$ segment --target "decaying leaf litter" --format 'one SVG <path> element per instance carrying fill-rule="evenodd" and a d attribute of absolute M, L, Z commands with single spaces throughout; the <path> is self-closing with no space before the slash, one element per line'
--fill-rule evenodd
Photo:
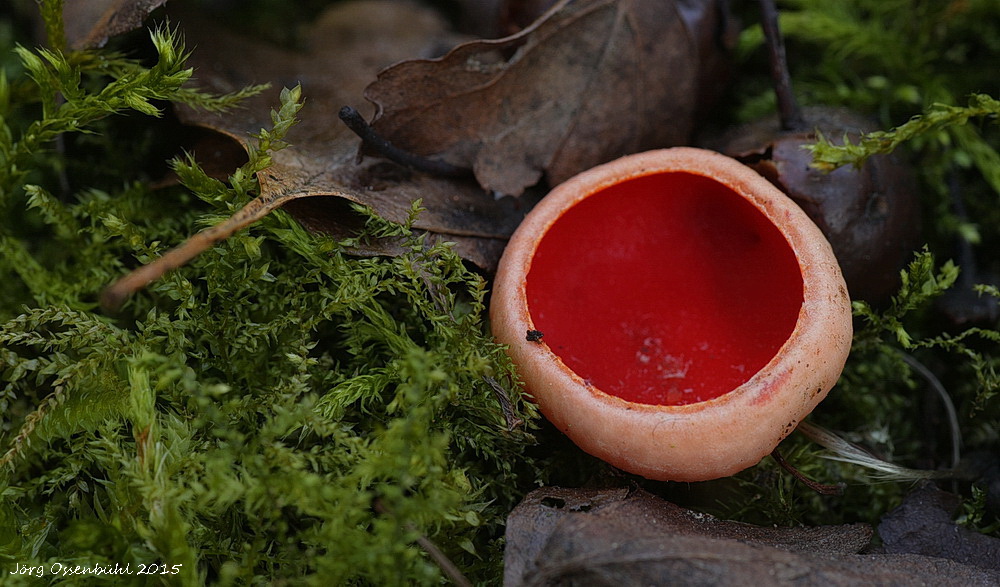
<path fill-rule="evenodd" d="M 485 212 L 475 207 L 470 214 L 458 219 L 450 218 L 427 220 L 425 225 L 420 223 L 427 213 L 421 213 L 415 226 L 441 235 L 448 240 L 458 240 L 458 237 L 470 236 L 475 239 L 487 239 L 486 252 L 477 257 L 475 252 L 463 254 L 467 259 L 485 268 L 490 268 L 488 258 L 497 254 L 505 236 L 530 205 L 530 201 L 518 203 L 510 198 L 482 198 L 483 190 L 473 183 L 432 177 L 400 168 L 368 155 L 358 165 L 355 155 L 357 151 L 357 140 L 345 131 L 332 114 L 343 104 L 357 104 L 359 109 L 365 108 L 353 91 L 354 98 L 324 100 L 322 110 L 330 117 L 329 124 L 315 124 L 316 119 L 308 116 L 308 109 L 314 105 L 314 91 L 321 89 L 329 89 L 332 97 L 340 90 L 335 88 L 326 88 L 321 84 L 313 86 L 303 83 L 307 106 L 302 110 L 302 119 L 314 121 L 306 130 L 301 124 L 287 139 L 293 146 L 275 153 L 273 165 L 260 177 L 261 187 L 260 212 L 265 213 L 288 202 L 293 215 L 310 228 L 327 231 L 334 230 L 340 219 L 330 220 L 330 209 L 342 213 L 346 212 L 346 205 L 333 203 L 310 205 L 325 199 L 338 198 L 371 206 L 381 215 L 391 220 L 405 221 L 412 194 L 445 194 L 441 208 L 447 209 L 448 198 L 457 192 L 466 193 L 476 206 L 488 208 Z M 398 131 L 398 142 L 418 152 L 435 157 L 451 158 L 454 162 L 472 167 L 480 181 L 490 185 L 504 186 L 501 192 L 516 193 L 532 185 L 545 172 L 557 178 L 563 161 L 558 158 L 548 161 L 539 161 L 537 155 L 529 154 L 527 164 L 512 167 L 517 171 L 515 179 L 486 179 L 497 173 L 496 156 L 486 147 L 484 155 L 459 140 L 451 150 L 436 150 L 444 141 L 421 146 L 418 141 L 407 137 L 406 132 L 412 125 L 402 124 L 402 130 L 393 130 L 388 116 L 381 125 L 376 121 L 375 128 L 392 137 Z M 232 39 L 233 46 L 223 41 L 220 47 L 214 47 L 213 55 L 223 52 L 222 47 L 237 47 L 229 61 L 222 60 L 229 75 L 209 78 L 209 84 L 219 84 L 216 88 L 231 91 L 248 83 L 258 81 L 269 81 L 277 87 L 278 83 L 272 80 L 289 80 L 288 84 L 280 82 L 284 86 L 291 86 L 299 81 L 299 77 L 289 72 L 298 68 L 277 68 L 271 80 L 267 74 L 257 77 L 261 72 L 260 63 L 295 63 L 301 60 L 301 54 L 265 48 L 256 42 L 240 46 L 238 40 Z M 246 112 L 218 116 L 195 112 L 186 122 L 200 125 L 227 136 L 242 144 L 248 144 L 247 132 L 254 132 L 268 125 L 266 114 L 276 101 L 273 94 L 265 94 L 247 104 Z M 484 135 L 471 140 L 477 148 L 483 144 L 490 145 L 498 130 L 487 128 Z M 423 41 L 417 39 L 414 46 L 421 45 L 421 49 L 388 59 L 380 65 L 399 59 L 422 55 Z M 236 64 L 249 64 L 253 63 L 253 77 L 241 72 L 232 73 Z M 198 44 L 208 44 L 221 37 L 217 31 L 207 31 Z M 209 63 L 199 62 L 199 51 L 195 51 L 194 56 L 200 72 L 213 66 Z M 610 10 L 606 3 L 589 3 L 596 13 Z M 247 55 L 259 56 L 261 51 L 273 52 L 274 58 L 246 59 Z M 250 213 L 234 230 L 258 218 L 257 213 Z M 509 204 L 510 208 L 499 211 L 489 207 L 500 202 Z M 363 88 L 368 81 L 360 74 L 355 89 Z M 553 141 L 549 136 L 540 150 L 552 149 Z M 485 42 L 485 49 L 496 50 L 499 43 Z M 467 226 L 477 226 L 477 221 L 490 228 L 480 231 Z M 499 230 L 495 228 L 497 217 L 504 219 L 499 223 L 509 228 Z M 334 29 L 324 29 L 322 19 L 316 26 L 316 32 Z M 310 204 L 296 211 L 293 202 Z M 445 31 L 439 20 L 432 28 L 441 27 L 434 34 Z M 358 58 L 344 60 L 353 66 L 359 62 Z M 764 556 L 765 564 L 774 564 L 775 559 Z M 415 61 L 410 67 L 418 68 L 427 64 Z M 179 24 L 187 33 L 183 18 L 178 17 Z M 430 212 L 435 208 L 424 199 L 425 206 Z M 370 252 L 383 253 L 388 249 L 376 248 Z M 484 49 L 473 44 L 467 51 Z M 300 68 L 305 72 L 310 70 L 311 63 Z M 356 23 L 358 14 L 346 19 Z M 441 45 L 436 45 L 434 53 L 440 53 Z M 413 189 L 414 183 L 421 185 L 420 189 Z M 621 145 L 614 145 L 612 149 L 621 149 Z M 378 189 L 370 189 L 379 182 Z M 385 18 L 376 18 L 381 24 Z M 400 201 L 406 202 L 406 206 L 399 205 Z M 394 12 L 400 7 L 393 6 Z M 182 112 L 181 118 L 188 116 Z M 559 163 L 549 167 L 555 161 Z"/>

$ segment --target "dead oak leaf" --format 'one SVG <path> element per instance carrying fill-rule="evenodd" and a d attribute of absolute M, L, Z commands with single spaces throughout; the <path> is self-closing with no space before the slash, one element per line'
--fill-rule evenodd
<path fill-rule="evenodd" d="M 994 585 L 1000 577 L 997 573 L 950 560 L 912 554 L 861 554 L 872 535 L 871 527 L 863 524 L 785 528 L 756 526 L 718 519 L 680 507 L 639 489 L 586 490 L 546 487 L 531 492 L 510 514 L 507 521 L 504 584 L 509 587 L 524 585 L 784 585 L 931 584 Z"/>
<path fill-rule="evenodd" d="M 319 230 L 334 229 L 336 213 L 346 200 L 371 207 L 379 216 L 398 223 L 406 220 L 412 200 L 421 199 L 425 208 L 414 227 L 459 240 L 463 237 L 495 240 L 501 246 L 525 213 L 513 202 L 492 202 L 475 183 L 418 174 L 381 160 L 355 161 L 359 141 L 336 116 L 342 105 L 360 104 L 363 90 L 380 68 L 411 56 L 432 54 L 455 42 L 442 18 L 435 11 L 409 3 L 383 0 L 342 3 L 323 13 L 304 38 L 305 51 L 294 51 L 261 44 L 258 40 L 231 35 L 197 17 L 179 18 L 189 44 L 197 46 L 190 60 L 201 83 L 213 90 L 225 92 L 256 83 L 271 83 L 275 89 L 247 101 L 241 109 L 222 115 L 182 108 L 178 113 L 183 122 L 221 132 L 246 145 L 250 134 L 270 124 L 270 110 L 277 101 L 277 88 L 300 84 L 305 101 L 299 117 L 306 122 L 293 128 L 286 139 L 292 146 L 272 154 L 273 164 L 260 177 L 262 198 L 286 205 L 295 200 L 289 211 L 308 227 Z M 492 264 L 487 258 L 472 258 L 480 266 Z"/>
<path fill-rule="evenodd" d="M 1000 540 L 958 525 L 952 518 L 961 501 L 960 496 L 940 490 L 930 482 L 926 482 L 909 493 L 899 506 L 882 518 L 878 527 L 878 532 L 882 540 L 882 552 L 894 554 L 914 554 L 938 557 L 1000 573 Z"/>
<path fill-rule="evenodd" d="M 545 176 L 551 186 L 597 164 L 648 148 L 675 146 L 689 142 L 700 108 L 725 78 L 724 40 L 729 21 L 720 3 L 713 0 L 694 2 L 679 0 L 565 0 L 525 30 L 503 39 L 475 41 L 458 46 L 441 59 L 407 61 L 382 71 L 364 95 L 378 107 L 372 126 L 396 146 L 421 155 L 438 157 L 454 165 L 471 168 L 482 186 L 498 194 L 518 195 Z"/>
<path fill-rule="evenodd" d="M 356 156 L 360 141 L 336 116 L 342 105 L 363 105 L 362 91 L 380 68 L 409 57 L 438 54 L 456 42 L 440 16 L 429 8 L 392 0 L 366 0 L 336 4 L 320 16 L 305 36 L 303 51 L 273 46 L 229 32 L 201 13 L 177 10 L 170 12 L 170 20 L 184 33 L 187 44 L 195 48 L 189 62 L 202 89 L 225 94 L 254 84 L 270 84 L 272 89 L 246 100 L 240 108 L 221 114 L 178 106 L 176 113 L 182 122 L 228 138 L 233 148 L 241 151 L 250 147 L 252 134 L 271 125 L 271 110 L 278 102 L 279 88 L 300 86 L 305 103 L 298 115 L 305 122 L 292 127 L 285 139 L 291 146 L 272 153 L 272 165 L 259 175 L 260 195 L 225 222 L 205 230 L 111 286 L 104 294 L 104 306 L 111 308 L 167 271 L 183 264 L 213 244 L 281 207 L 308 228 L 341 237 L 352 235 L 359 219 L 349 210 L 352 203 L 367 206 L 381 217 L 394 222 L 406 222 L 413 200 L 421 199 L 424 210 L 412 226 L 430 234 L 430 241 L 448 240 L 461 257 L 489 271 L 495 266 L 507 239 L 531 205 L 527 202 L 496 201 L 472 180 L 433 177 L 413 172 L 383 160 L 369 159 L 358 164 Z M 394 254 L 397 242 L 377 241 L 353 251 L 360 254 Z M 219 138 L 209 141 L 214 152 L 221 148 Z M 215 152 L 210 158 L 232 160 Z M 203 159 L 195 145 L 194 158 Z"/>

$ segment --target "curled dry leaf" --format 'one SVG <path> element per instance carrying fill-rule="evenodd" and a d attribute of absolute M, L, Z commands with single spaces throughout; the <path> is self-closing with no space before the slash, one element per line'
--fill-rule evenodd
<path fill-rule="evenodd" d="M 438 157 L 455 165 L 472 168 L 480 185 L 498 194 L 519 195 L 544 175 L 551 186 L 595 165 L 637 151 L 688 143 L 700 109 L 724 82 L 727 30 L 732 28 L 720 1 L 689 2 L 666 0 L 564 0 L 530 27 L 508 38 L 475 41 L 458 46 L 441 59 L 405 61 L 382 72 L 364 95 L 379 107 L 372 126 L 395 145 L 421 155 Z"/>
<path fill-rule="evenodd" d="M 506 533 L 505 586 L 578 584 L 595 585 L 671 584 L 698 585 L 795 584 L 799 585 L 934 584 L 991 585 L 1000 578 L 999 574 L 948 560 L 909 554 L 899 555 L 856 554 L 868 545 L 872 530 L 866 525 L 777 528 L 761 527 L 725 521 L 676 506 L 641 490 L 618 489 L 606 491 L 542 488 L 531 493 L 509 515 Z"/>

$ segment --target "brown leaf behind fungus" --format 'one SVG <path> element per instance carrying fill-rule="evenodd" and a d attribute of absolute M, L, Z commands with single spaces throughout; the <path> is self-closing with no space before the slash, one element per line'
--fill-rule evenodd
<path fill-rule="evenodd" d="M 994 585 L 1000 575 L 947 560 L 914 555 L 878 555 L 856 554 L 870 542 L 871 530 L 866 524 L 775 529 L 731 522 L 683 509 L 641 490 L 620 489 L 607 491 L 542 488 L 531 493 L 508 515 L 504 583 L 508 586 L 531 585 L 586 585 L 590 586 L 655 585 L 854 585 L 927 584 Z"/>
<path fill-rule="evenodd" d="M 481 186 L 500 194 L 519 195 L 544 175 L 551 186 L 595 165 L 635 151 L 688 143 L 700 106 L 723 84 L 726 18 L 720 1 L 697 2 L 664 0 L 574 0 L 561 2 L 533 25 L 512 36 L 495 40 L 480 40 L 461 45 L 440 59 L 405 61 L 382 72 L 364 95 L 379 107 L 372 126 L 396 145 L 421 155 L 438 157 L 458 166 L 472 168 Z"/>

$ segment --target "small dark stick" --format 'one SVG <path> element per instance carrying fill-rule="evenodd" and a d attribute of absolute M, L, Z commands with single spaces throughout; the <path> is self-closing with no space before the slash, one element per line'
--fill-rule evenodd
<path fill-rule="evenodd" d="M 394 162 L 420 172 L 443 177 L 470 177 L 472 173 L 471 169 L 450 164 L 444 161 L 429 159 L 404 150 L 394 145 L 375 131 L 364 119 L 357 110 L 349 106 L 343 106 L 339 112 L 339 118 L 344 122 L 346 126 L 361 138 L 363 142 L 384 157 Z"/>
<path fill-rule="evenodd" d="M 435 543 L 421 533 L 414 524 L 408 523 L 404 527 L 417 535 L 416 542 L 431 558 L 438 566 L 445 575 L 456 585 L 460 587 L 472 587 L 472 583 L 467 579 L 461 571 Z M 379 514 L 393 516 L 392 512 L 388 510 L 379 498 L 376 498 L 373 503 L 374 510 Z"/>
<path fill-rule="evenodd" d="M 762 27 L 768 44 L 770 68 L 782 126 L 784 131 L 804 130 L 805 122 L 793 93 L 783 39 L 780 30 L 778 20 L 778 11 L 775 4 L 775 0 L 760 0 Z"/>
<path fill-rule="evenodd" d="M 840 484 L 832 485 L 820 483 L 807 477 L 792 465 L 782 456 L 776 447 L 771 454 L 772 458 L 776 461 L 778 465 L 791 474 L 798 480 L 817 493 L 823 495 L 842 495 L 844 491 L 844 485 Z"/>

